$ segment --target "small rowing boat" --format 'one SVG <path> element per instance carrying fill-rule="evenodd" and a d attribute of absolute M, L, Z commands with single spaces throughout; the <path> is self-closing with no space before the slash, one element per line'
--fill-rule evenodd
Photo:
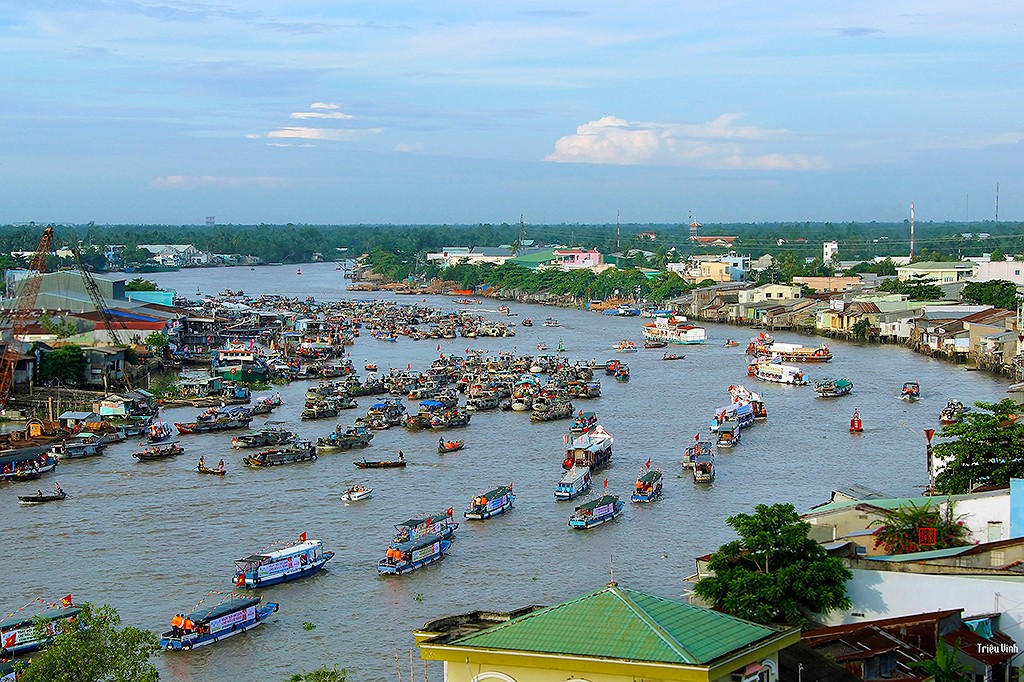
<path fill-rule="evenodd" d="M 452 453 L 460 450 L 465 447 L 465 441 L 460 440 L 458 441 L 447 441 L 439 442 L 438 447 L 438 454 Z"/>
<path fill-rule="evenodd" d="M 365 458 L 359 461 L 355 461 L 354 464 L 356 467 L 365 469 L 370 468 L 401 468 L 406 466 L 406 462 L 403 455 L 397 460 L 389 460 L 367 461 Z"/>
<path fill-rule="evenodd" d="M 30 505 L 63 500 L 67 498 L 67 494 L 63 492 L 51 494 L 43 494 L 41 490 L 35 495 L 18 496 L 18 499 L 21 504 L 26 504 Z"/>
<path fill-rule="evenodd" d="M 167 441 L 169 442 L 154 443 L 147 446 L 144 450 L 133 453 L 133 456 L 141 461 L 150 461 L 168 458 L 180 455 L 184 453 L 184 449 L 178 444 L 178 441 Z"/>
<path fill-rule="evenodd" d="M 685 355 L 675 354 L 671 354 L 665 353 L 661 359 L 666 361 L 671 360 L 681 360 L 685 358 Z"/>
<path fill-rule="evenodd" d="M 221 476 L 227 475 L 224 469 L 215 468 L 211 468 L 201 465 L 197 466 L 197 473 Z"/>

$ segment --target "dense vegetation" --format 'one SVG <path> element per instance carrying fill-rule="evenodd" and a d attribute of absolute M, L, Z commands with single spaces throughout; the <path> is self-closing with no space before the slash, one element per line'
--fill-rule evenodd
<path fill-rule="evenodd" d="M 933 455 L 943 466 L 935 481 L 936 489 L 945 494 L 964 494 L 976 486 L 993 485 L 1008 485 L 1011 478 L 1024 478 L 1024 420 L 1020 419 L 1020 408 L 1014 400 L 1008 398 L 996 403 L 975 402 L 976 409 L 965 413 L 958 423 L 944 426 L 938 436 L 950 439 L 933 446 Z"/>
<path fill-rule="evenodd" d="M 944 510 L 927 503 L 919 507 L 912 502 L 907 506 L 900 506 L 894 510 L 883 511 L 883 519 L 873 522 L 879 528 L 875 536 L 876 543 L 888 554 L 901 554 L 961 546 L 969 544 L 970 532 L 961 519 L 956 516 L 954 500 L 949 499 Z M 934 531 L 934 538 L 928 538 L 930 531 Z"/>

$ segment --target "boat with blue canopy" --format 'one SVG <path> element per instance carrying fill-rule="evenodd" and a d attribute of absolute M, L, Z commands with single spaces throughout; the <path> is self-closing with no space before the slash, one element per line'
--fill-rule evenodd
<path fill-rule="evenodd" d="M 401 543 L 428 535 L 437 535 L 445 539 L 451 538 L 459 527 L 459 523 L 455 521 L 453 515 L 454 509 L 450 506 L 446 511 L 420 518 L 412 518 L 394 525 L 396 531 L 394 543 Z"/>
<path fill-rule="evenodd" d="M 201 646 L 209 645 L 252 629 L 260 625 L 272 614 L 278 611 L 280 605 L 272 601 L 262 605 L 262 597 L 228 593 L 223 600 L 209 606 L 201 606 L 187 614 L 176 614 L 171 621 L 171 630 L 163 633 L 160 640 L 160 646 L 170 651 L 188 650 Z"/>
<path fill-rule="evenodd" d="M 605 494 L 600 497 L 577 507 L 568 522 L 570 527 L 574 529 L 588 529 L 605 523 L 612 520 L 620 514 L 625 506 L 624 502 L 620 501 L 617 495 Z"/>
<path fill-rule="evenodd" d="M 476 520 L 484 520 L 511 510 L 515 499 L 515 495 L 512 490 L 512 484 L 494 489 L 474 498 L 464 513 L 464 518 Z"/>
<path fill-rule="evenodd" d="M 233 579 L 236 586 L 252 588 L 269 586 L 309 576 L 323 568 L 327 562 L 335 556 L 334 551 L 325 551 L 321 540 L 306 540 L 306 533 L 301 533 L 298 543 L 275 550 L 253 554 L 240 559 L 235 562 L 238 569 Z"/>
<path fill-rule="evenodd" d="M 71 604 L 70 595 L 59 604 L 49 605 L 41 611 L 35 610 L 30 612 L 21 610 L 0 621 L 0 658 L 6 658 L 31 652 L 46 646 L 61 632 L 61 621 L 71 622 L 81 612 L 81 608 Z M 36 626 L 43 625 L 42 638 Z"/>
<path fill-rule="evenodd" d="M 378 575 L 400 575 L 410 572 L 434 562 L 441 560 L 450 549 L 451 541 L 435 534 L 428 534 L 400 543 L 394 543 L 388 547 L 385 557 L 378 562 Z"/>

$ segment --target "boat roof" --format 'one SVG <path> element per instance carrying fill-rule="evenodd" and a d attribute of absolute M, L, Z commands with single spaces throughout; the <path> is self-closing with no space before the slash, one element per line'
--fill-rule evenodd
<path fill-rule="evenodd" d="M 211 606 L 199 609 L 187 614 L 186 618 L 197 624 L 203 624 L 225 615 L 239 611 L 257 605 L 261 602 L 262 597 L 243 597 L 231 595 L 225 599 Z"/>
<path fill-rule="evenodd" d="M 246 563 L 270 559 L 277 559 L 301 553 L 323 545 L 321 540 L 310 540 L 279 549 L 273 551 L 250 555 L 237 561 L 240 563 L 244 562 Z"/>
<path fill-rule="evenodd" d="M 733 430 L 738 427 L 738 423 L 732 420 L 728 420 L 723 422 L 719 427 L 719 430 Z"/>
<path fill-rule="evenodd" d="M 560 481 L 567 482 L 571 482 L 590 474 L 590 469 L 586 466 L 579 467 L 574 466 L 567 470 Z"/>
<path fill-rule="evenodd" d="M 46 445 L 20 449 L 1 456 L 0 457 L 0 466 L 7 464 L 11 464 L 38 459 L 41 455 L 45 454 L 49 451 L 50 445 Z"/>
<path fill-rule="evenodd" d="M 503 486 L 486 492 L 481 495 L 489 500 L 497 499 L 509 493 L 510 492 L 510 488 L 506 486 Z"/>
<path fill-rule="evenodd" d="M 446 519 L 449 517 L 447 510 L 436 514 L 420 518 L 412 518 L 398 524 L 394 524 L 396 529 L 407 527 L 413 528 L 423 524 L 429 519 L 433 522 L 435 522 Z"/>
<path fill-rule="evenodd" d="M 695 458 L 695 462 L 704 463 L 713 463 L 713 455 L 709 454 L 700 454 Z"/>
<path fill-rule="evenodd" d="M 652 483 L 656 482 L 662 478 L 662 473 L 658 470 L 650 470 L 645 473 L 638 478 L 638 482 Z"/>
<path fill-rule="evenodd" d="M 4 631 L 14 629 L 29 624 L 38 619 L 49 621 L 72 617 L 81 612 L 81 608 L 74 606 L 69 607 L 47 608 L 41 612 L 29 613 L 17 613 L 1 621 L 0 622 L 0 630 Z"/>
<path fill-rule="evenodd" d="M 605 494 L 600 497 L 577 507 L 576 510 L 594 509 L 598 507 L 618 501 L 618 496 L 609 494 Z"/>
<path fill-rule="evenodd" d="M 434 400 L 425 400 L 420 403 L 421 407 L 443 407 L 444 405 L 442 402 Z"/>
<path fill-rule="evenodd" d="M 426 534 L 405 542 L 393 544 L 393 546 L 403 552 L 412 551 L 431 545 L 436 542 L 442 540 L 441 536 L 436 534 Z"/>

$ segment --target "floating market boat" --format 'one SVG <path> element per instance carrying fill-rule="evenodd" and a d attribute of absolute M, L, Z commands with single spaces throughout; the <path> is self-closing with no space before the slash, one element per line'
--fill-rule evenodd
<path fill-rule="evenodd" d="M 622 364 L 614 371 L 614 380 L 622 382 L 630 380 L 630 370 L 626 364 Z"/>
<path fill-rule="evenodd" d="M 24 448 L 12 451 L 8 451 L 0 456 L 0 481 L 19 482 L 39 479 L 44 474 L 53 471 L 57 465 L 57 459 L 44 446 L 38 447 Z"/>
<path fill-rule="evenodd" d="M 613 436 L 598 424 L 586 432 L 574 438 L 567 434 L 562 438 L 566 445 L 566 453 L 563 463 L 563 468 L 567 470 L 576 467 L 586 467 L 593 472 L 608 464 L 611 457 L 614 440 Z"/>
<path fill-rule="evenodd" d="M 709 455 L 713 453 L 713 443 L 709 440 L 700 440 L 700 436 L 698 435 L 692 445 L 686 448 L 684 452 L 683 459 L 681 463 L 684 469 L 693 469 L 698 455 Z"/>
<path fill-rule="evenodd" d="M 321 540 L 306 540 L 306 533 L 301 533 L 298 543 L 271 551 L 252 554 L 236 561 L 237 570 L 232 580 L 237 587 L 265 587 L 294 580 L 311 575 L 323 568 L 327 562 L 335 556 L 334 551 L 324 551 Z"/>
<path fill-rule="evenodd" d="M 166 442 L 148 444 L 142 451 L 134 452 L 132 456 L 141 461 L 150 461 L 169 458 L 183 454 L 185 451 L 178 441 L 168 441 Z"/>
<path fill-rule="evenodd" d="M 569 520 L 569 526 L 574 529 L 588 529 L 610 521 L 620 514 L 625 506 L 625 503 L 619 500 L 617 495 L 605 494 L 600 497 L 577 507 Z"/>
<path fill-rule="evenodd" d="M 645 340 L 642 346 L 646 349 L 653 349 L 664 348 L 668 345 L 666 341 L 650 340 Z"/>
<path fill-rule="evenodd" d="M 623 340 L 613 345 L 613 349 L 618 352 L 638 352 L 634 342 L 629 340 Z"/>
<path fill-rule="evenodd" d="M 20 610 L 0 621 L 0 659 L 23 655 L 44 647 L 60 634 L 61 621 L 73 622 L 76 616 L 81 612 L 81 608 L 72 604 L 70 594 L 58 604 L 49 605 L 41 611 L 28 611 Z M 37 628 L 42 625 L 42 632 Z"/>
<path fill-rule="evenodd" d="M 451 538 L 459 527 L 459 523 L 454 520 L 454 508 L 450 506 L 447 510 L 421 518 L 412 518 L 394 525 L 395 530 L 394 543 L 400 543 L 429 535 L 437 535 L 445 539 Z"/>
<path fill-rule="evenodd" d="M 232 439 L 232 447 L 237 449 L 263 447 L 288 443 L 294 438 L 295 434 L 289 430 L 283 427 L 274 425 L 267 425 L 262 428 L 243 435 L 237 436 Z"/>
<path fill-rule="evenodd" d="M 709 427 L 712 432 L 718 432 L 722 425 L 728 422 L 735 422 L 741 428 L 746 428 L 752 426 L 755 420 L 754 404 L 742 402 L 734 402 L 724 407 L 717 409 L 713 418 L 711 419 Z"/>
<path fill-rule="evenodd" d="M 262 624 L 272 614 L 278 611 L 279 604 L 272 602 L 262 604 L 262 597 L 254 596 L 245 596 L 228 593 L 222 600 L 209 606 L 204 606 L 186 614 L 175 615 L 171 621 L 171 629 L 161 635 L 160 645 L 169 651 L 190 650 L 197 647 L 208 645 L 250 630 Z"/>
<path fill-rule="evenodd" d="M 515 495 L 512 490 L 512 484 L 494 489 L 474 498 L 464 513 L 464 518 L 475 520 L 484 520 L 511 510 L 515 499 Z"/>
<path fill-rule="evenodd" d="M 661 471 L 656 469 L 649 469 L 649 464 L 642 470 L 636 481 L 634 491 L 631 497 L 631 501 L 635 503 L 649 503 L 653 501 L 662 494 L 662 480 L 663 476 Z"/>
<path fill-rule="evenodd" d="M 852 392 L 854 385 L 850 379 L 844 377 L 837 379 L 825 378 L 815 383 L 814 390 L 819 397 L 837 397 L 846 395 Z"/>
<path fill-rule="evenodd" d="M 438 454 L 452 453 L 463 449 L 465 445 L 465 441 L 460 440 L 458 441 L 447 441 L 441 440 L 438 445 Z"/>
<path fill-rule="evenodd" d="M 203 474 L 221 476 L 226 476 L 226 470 L 222 468 L 211 468 L 201 464 L 197 466 L 197 472 Z"/>
<path fill-rule="evenodd" d="M 576 435 L 582 434 L 597 424 L 597 416 L 595 412 L 589 411 L 585 412 L 581 410 L 574 418 L 569 428 L 570 433 Z"/>
<path fill-rule="evenodd" d="M 681 360 L 685 358 L 685 355 L 677 354 L 672 354 L 666 353 L 662 356 L 661 360 L 665 361 L 676 360 Z"/>
<path fill-rule="evenodd" d="M 683 317 L 657 317 L 653 323 L 642 324 L 641 331 L 645 340 L 650 341 L 663 341 L 669 343 L 686 345 L 703 344 L 706 340 L 706 332 L 705 328 L 691 324 Z"/>
<path fill-rule="evenodd" d="M 714 455 L 709 453 L 698 455 L 694 463 L 693 472 L 693 479 L 695 483 L 702 484 L 710 483 L 714 481 L 715 477 Z"/>
<path fill-rule="evenodd" d="M 178 432 L 182 434 L 200 433 L 248 427 L 252 419 L 251 412 L 245 408 L 236 408 L 225 410 L 218 408 L 212 408 L 200 414 L 196 421 L 187 423 L 175 423 Z"/>
<path fill-rule="evenodd" d="M 401 575 L 418 569 L 442 559 L 450 549 L 451 541 L 438 535 L 429 534 L 403 542 L 395 543 L 388 547 L 384 558 L 379 561 L 377 566 L 379 575 Z"/>
<path fill-rule="evenodd" d="M 295 441 L 290 447 L 280 448 L 261 451 L 255 454 L 246 456 L 242 461 L 245 466 L 257 468 L 276 466 L 308 461 L 317 461 L 317 456 L 313 444 L 307 440 L 300 439 Z"/>
<path fill-rule="evenodd" d="M 316 442 L 316 451 L 318 455 L 334 453 L 355 448 L 361 448 L 369 445 L 374 436 L 365 426 L 350 427 L 344 430 L 339 426 L 336 430 L 326 437 L 319 438 Z"/>
<path fill-rule="evenodd" d="M 350 487 L 343 492 L 340 498 L 345 501 L 356 501 L 365 499 L 371 496 L 373 489 L 364 485 L 358 484 Z"/>
<path fill-rule="evenodd" d="M 57 460 L 62 461 L 67 459 L 88 457 L 101 455 L 107 444 L 96 434 L 85 432 L 81 432 L 73 438 L 58 444 L 54 444 L 51 448 L 51 452 Z"/>
<path fill-rule="evenodd" d="M 592 480 L 590 468 L 586 466 L 574 466 L 566 471 L 558 483 L 554 493 L 556 500 L 565 501 L 571 500 L 587 491 L 591 488 Z"/>
<path fill-rule="evenodd" d="M 146 436 L 148 442 L 153 443 L 164 441 L 174 435 L 174 428 L 168 423 L 164 421 L 155 421 L 150 424 Z"/>
<path fill-rule="evenodd" d="M 795 362 L 822 363 L 831 361 L 833 357 L 828 346 L 823 344 L 816 348 L 805 347 L 799 344 L 792 344 L 776 342 L 765 346 L 762 352 L 782 362 Z"/>
<path fill-rule="evenodd" d="M 920 390 L 919 383 L 915 381 L 910 382 L 905 382 L 902 388 L 900 398 L 905 401 L 910 402 L 917 402 L 920 398 Z"/>
<path fill-rule="evenodd" d="M 355 461 L 354 464 L 356 467 L 365 469 L 370 468 L 402 468 L 406 466 L 406 462 L 403 454 L 399 453 L 399 460 L 386 460 L 368 461 L 364 458 L 359 461 Z"/>
<path fill-rule="evenodd" d="M 957 423 L 961 420 L 964 413 L 971 409 L 968 407 L 964 406 L 962 402 L 958 400 L 950 399 L 940 412 L 939 419 L 940 423 L 944 425 L 949 425 Z"/>
<path fill-rule="evenodd" d="M 740 443 L 741 431 L 738 422 L 729 420 L 722 423 L 717 430 L 718 435 L 717 444 L 719 448 L 731 448 Z"/>

